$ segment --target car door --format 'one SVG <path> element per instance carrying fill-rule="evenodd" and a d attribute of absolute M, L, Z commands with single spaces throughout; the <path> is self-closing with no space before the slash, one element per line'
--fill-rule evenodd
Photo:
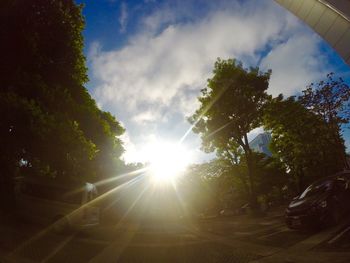
<path fill-rule="evenodd" d="M 349 204 L 350 198 L 349 186 L 348 181 L 341 177 L 340 177 L 335 180 L 334 196 L 335 200 L 340 210 L 340 211 L 345 212 L 349 210 L 350 208 Z"/>

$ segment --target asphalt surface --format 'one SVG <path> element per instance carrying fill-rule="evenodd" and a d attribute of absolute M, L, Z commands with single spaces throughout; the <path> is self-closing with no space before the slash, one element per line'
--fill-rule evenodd
<path fill-rule="evenodd" d="M 290 230 L 283 224 L 283 217 L 277 214 L 271 215 L 259 218 L 252 218 L 248 216 L 237 216 L 199 220 L 175 221 L 158 220 L 136 221 L 131 222 L 126 219 L 107 224 L 88 230 L 58 235 L 50 231 L 28 223 L 16 221 L 10 217 L 2 217 L 0 229 L 0 262 L 62 262 L 66 263 L 93 262 L 290 262 L 350 262 L 350 224 L 344 223 L 338 226 L 320 231 L 307 233 Z"/>

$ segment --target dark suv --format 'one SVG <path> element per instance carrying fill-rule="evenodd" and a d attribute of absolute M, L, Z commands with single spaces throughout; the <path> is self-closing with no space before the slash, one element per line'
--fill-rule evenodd
<path fill-rule="evenodd" d="M 308 187 L 301 195 L 294 198 L 285 211 L 285 217 L 287 226 L 292 229 L 305 229 L 332 224 L 337 224 L 341 218 L 343 216 L 350 211 L 350 171 L 346 172 L 342 172 L 335 175 L 324 178 L 315 182 Z"/>

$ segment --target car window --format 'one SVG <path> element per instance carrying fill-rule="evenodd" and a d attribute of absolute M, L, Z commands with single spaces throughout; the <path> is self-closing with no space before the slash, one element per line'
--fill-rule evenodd
<path fill-rule="evenodd" d="M 299 199 L 301 199 L 313 196 L 327 191 L 332 188 L 332 181 L 323 181 L 322 183 L 318 183 L 310 185 L 299 197 Z"/>

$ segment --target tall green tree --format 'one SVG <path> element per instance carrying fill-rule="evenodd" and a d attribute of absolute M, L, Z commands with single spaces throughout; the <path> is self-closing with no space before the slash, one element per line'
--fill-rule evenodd
<path fill-rule="evenodd" d="M 230 209 L 233 211 L 246 204 L 250 197 L 249 184 L 246 161 L 243 157 L 238 163 L 232 164 L 228 159 L 217 158 L 208 162 L 191 166 L 188 170 L 180 184 L 181 193 L 185 201 L 194 206 L 198 210 L 209 209 L 218 212 L 224 209 Z M 278 202 L 283 201 L 284 195 L 282 188 L 288 183 L 286 173 L 282 163 L 275 159 L 260 153 L 253 152 L 256 168 L 255 184 L 258 197 L 261 200 Z"/>
<path fill-rule="evenodd" d="M 234 177 L 232 176 L 231 165 L 227 160 L 219 159 L 214 159 L 209 162 L 193 165 L 187 169 L 184 178 L 180 182 L 179 188 L 183 197 L 185 202 L 188 203 L 191 208 L 198 212 L 204 212 L 217 213 L 230 203 L 242 201 L 231 197 L 227 198 L 227 194 L 232 192 L 232 188 L 234 184 Z"/>
<path fill-rule="evenodd" d="M 109 113 L 100 110 L 84 86 L 88 80 L 83 49 L 83 40 L 82 31 L 84 27 L 84 20 L 81 13 L 83 7 L 72 0 L 38 0 L 34 1 L 18 0 L 3 0 L 1 4 L 0 12 L 1 36 L 0 48 L 3 52 L 1 67 L 0 100 L 0 143 L 2 151 L 0 158 L 1 181 L 11 181 L 11 177 L 21 170 L 25 170 L 29 174 L 40 174 L 53 177 L 57 179 L 70 179 L 84 181 L 94 181 L 114 175 L 123 164 L 119 158 L 123 151 L 122 143 L 118 137 L 125 131 L 117 120 Z"/>
<path fill-rule="evenodd" d="M 249 146 L 248 137 L 248 133 L 261 125 L 262 111 L 268 97 L 266 92 L 268 85 L 271 72 L 262 72 L 257 68 L 251 68 L 247 69 L 243 68 L 242 63 L 234 59 L 223 60 L 219 59 L 215 62 L 212 78 L 208 79 L 207 87 L 202 90 L 202 94 L 199 98 L 200 106 L 189 120 L 194 125 L 193 132 L 201 134 L 203 150 L 210 152 L 218 150 L 234 158 L 237 151 L 237 146 L 242 147 L 247 164 L 248 172 L 250 196 L 250 202 L 253 207 L 257 206 L 256 190 L 254 183 L 254 164 L 252 155 L 252 151 Z"/>
<path fill-rule="evenodd" d="M 257 169 L 257 174 L 256 178 L 257 190 L 259 196 L 266 201 L 277 202 L 283 202 L 285 198 L 283 188 L 289 184 L 285 166 L 279 159 L 272 156 L 267 156 L 262 153 L 254 152 L 254 158 Z"/>
<path fill-rule="evenodd" d="M 349 102 L 350 96 L 350 87 L 344 82 L 342 78 L 335 78 L 333 73 L 329 73 L 326 80 L 323 80 L 315 84 L 313 83 L 308 86 L 303 92 L 302 96 L 299 96 L 299 100 L 304 106 L 315 114 L 321 117 L 329 130 L 329 144 L 339 150 L 337 156 L 342 159 L 345 166 L 347 166 L 344 141 L 341 133 L 342 125 L 345 125 L 349 123 L 349 114 L 350 106 Z"/>
<path fill-rule="evenodd" d="M 306 108 L 301 102 L 292 97 L 285 99 L 280 95 L 270 101 L 264 112 L 264 128 L 272 132 L 272 140 L 270 147 L 273 155 L 285 165 L 295 183 L 298 192 L 302 191 L 307 184 L 320 177 L 329 175 L 342 169 L 343 165 L 342 159 L 339 156 L 339 151 L 335 144 L 332 145 L 330 141 L 331 135 L 330 131 L 322 118 Z"/>

